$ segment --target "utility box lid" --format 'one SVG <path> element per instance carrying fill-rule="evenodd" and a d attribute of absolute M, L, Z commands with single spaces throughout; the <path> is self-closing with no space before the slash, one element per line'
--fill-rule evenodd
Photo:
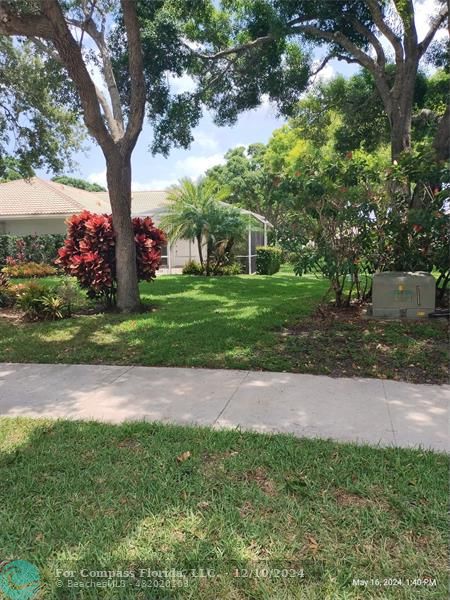
<path fill-rule="evenodd" d="M 395 316 L 398 312 L 398 316 L 413 317 L 427 317 L 429 313 L 435 311 L 435 279 L 430 273 L 424 272 L 384 272 L 373 275 L 373 291 L 372 295 L 374 316 Z"/>

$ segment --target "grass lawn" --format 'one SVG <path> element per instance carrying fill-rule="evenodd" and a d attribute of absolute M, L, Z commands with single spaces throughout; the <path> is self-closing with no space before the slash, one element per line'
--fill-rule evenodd
<path fill-rule="evenodd" d="M 333 326 L 325 321 L 318 326 L 311 316 L 327 291 L 327 282 L 309 276 L 298 278 L 285 269 L 273 277 L 247 276 L 212 278 L 181 276 L 162 276 L 152 283 L 141 284 L 142 299 L 152 306 L 152 311 L 137 315 L 125 316 L 114 314 L 85 315 L 58 322 L 19 323 L 0 317 L 0 361 L 22 362 L 127 364 L 274 370 L 330 374 L 387 377 L 419 382 L 444 382 L 447 377 L 447 330 L 443 322 L 379 322 L 349 323 Z"/>
<path fill-rule="evenodd" d="M 138 423 L 122 425 L 0 418 L 0 545 L 2 557 L 26 559 L 38 566 L 44 582 L 43 599 L 203 599 L 285 599 L 350 600 L 362 598 L 439 599 L 447 597 L 447 538 L 448 456 L 415 450 L 381 449 L 271 435 Z M 174 578 L 170 588 L 136 587 L 139 583 L 154 586 L 165 577 L 125 579 L 125 588 L 88 588 L 89 582 L 102 579 L 79 574 L 83 571 L 116 570 L 136 572 L 145 569 L 214 570 L 215 576 Z M 354 584 L 353 580 L 380 580 L 364 588 Z M 84 582 L 85 588 L 69 587 L 69 581 Z M 74 574 L 56 576 L 58 569 Z"/>

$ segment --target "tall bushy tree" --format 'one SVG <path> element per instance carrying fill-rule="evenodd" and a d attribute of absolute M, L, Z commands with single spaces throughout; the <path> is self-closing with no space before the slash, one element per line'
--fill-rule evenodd
<path fill-rule="evenodd" d="M 13 43 L 9 38 L 0 37 L 0 178 L 7 180 L 33 176 L 35 168 L 48 168 L 57 172 L 65 165 L 70 165 L 71 153 L 79 148 L 84 135 L 79 126 L 76 108 L 58 103 L 61 98 L 55 90 L 64 85 L 60 73 L 49 65 L 47 59 L 36 54 L 32 42 Z"/>
<path fill-rule="evenodd" d="M 225 163 L 214 167 L 207 171 L 206 180 L 218 199 L 237 205 L 264 216 L 276 228 L 282 219 L 283 212 L 288 206 L 287 190 L 283 186 L 276 173 L 273 173 L 266 158 L 267 146 L 260 143 L 255 143 L 246 148 L 241 146 L 233 149 L 225 154 Z"/>
<path fill-rule="evenodd" d="M 325 57 L 319 69 L 332 59 L 358 64 L 371 74 L 388 119 L 392 160 L 397 159 L 402 151 L 411 149 L 411 125 L 416 79 L 420 62 L 426 59 L 426 55 L 438 31 L 448 23 L 448 3 L 444 0 L 436 0 L 434 15 L 430 15 L 429 28 L 422 40 L 418 38 L 414 0 L 316 0 L 242 0 L 235 2 L 231 0 L 223 3 L 235 27 L 240 29 L 240 37 L 249 54 L 236 58 L 231 49 L 228 53 L 217 50 L 214 56 L 220 56 L 231 71 L 230 88 L 246 76 L 250 90 L 257 89 L 256 77 L 268 71 L 265 60 L 259 60 L 265 46 L 279 49 L 271 54 L 272 70 L 276 69 L 275 65 L 286 66 L 271 91 L 272 98 L 278 98 L 281 110 L 288 113 L 297 99 L 296 90 L 297 81 L 292 77 L 291 65 L 295 62 L 295 44 L 315 44 L 325 49 Z M 218 94 L 224 119 L 233 114 L 232 106 L 238 106 L 241 84 L 235 87 L 234 103 L 230 105 L 229 95 Z M 448 129 L 450 116 L 448 111 L 441 121 L 442 136 Z M 249 65 L 251 52 L 256 59 L 250 73 L 244 73 L 244 67 Z M 440 143 L 439 147 L 443 152 L 444 145 Z"/>

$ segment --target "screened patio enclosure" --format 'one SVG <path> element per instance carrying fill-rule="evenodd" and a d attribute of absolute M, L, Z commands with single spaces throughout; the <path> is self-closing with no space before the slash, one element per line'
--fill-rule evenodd
<path fill-rule="evenodd" d="M 256 274 L 256 247 L 267 245 L 268 230 L 273 226 L 263 216 L 244 209 L 240 209 L 241 213 L 246 216 L 247 224 L 246 233 L 243 239 L 235 242 L 233 249 L 233 254 L 235 258 L 242 266 L 242 272 L 248 274 Z M 196 241 L 185 239 L 181 239 L 174 242 L 169 242 L 164 246 L 162 252 L 160 273 L 179 273 L 187 262 L 192 260 L 199 261 L 199 255 Z M 164 206 L 152 211 L 153 214 L 145 213 L 134 213 L 133 216 L 151 216 L 157 226 L 164 214 Z"/>

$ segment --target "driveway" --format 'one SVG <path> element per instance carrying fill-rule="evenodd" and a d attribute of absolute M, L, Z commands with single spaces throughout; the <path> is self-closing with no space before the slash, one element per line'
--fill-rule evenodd
<path fill-rule="evenodd" d="M 376 379 L 334 378 L 302 374 L 199 369 L 81 365 L 0 364 L 0 415 L 99 420 L 116 423 L 128 420 L 155 420 L 164 422 L 212 426 L 217 428 L 236 427 L 267 433 L 278 432 L 291 433 L 297 436 L 316 437 L 386 446 L 421 447 L 442 451 L 448 451 L 448 405 L 450 386 L 420 385 Z"/>

